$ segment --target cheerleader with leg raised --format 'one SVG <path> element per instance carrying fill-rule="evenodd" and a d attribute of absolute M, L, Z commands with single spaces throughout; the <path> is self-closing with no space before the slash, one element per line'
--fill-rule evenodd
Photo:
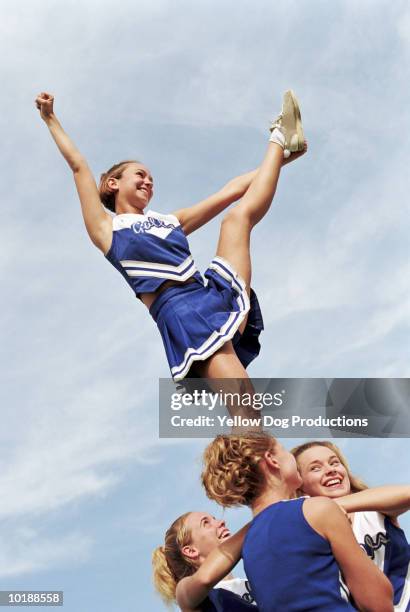
<path fill-rule="evenodd" d="M 36 105 L 58 148 L 72 170 L 80 201 L 86 229 L 93 243 L 124 277 L 135 293 L 149 310 L 159 328 L 173 379 L 177 381 L 192 374 L 210 378 L 247 378 L 246 367 L 260 351 L 258 337 L 263 327 L 262 317 L 257 298 L 251 288 L 250 234 L 253 228 L 266 214 L 274 196 L 282 166 L 303 154 L 306 150 L 298 103 L 293 93 L 285 92 L 281 113 L 272 125 L 270 141 L 259 169 L 229 181 L 220 191 L 191 207 L 180 209 L 169 215 L 146 210 L 153 193 L 153 179 L 146 165 L 136 161 L 124 161 L 116 164 L 103 174 L 98 188 L 86 160 L 64 131 L 54 112 L 54 97 L 44 91 L 36 97 Z M 206 284 L 197 269 L 191 256 L 186 236 L 205 224 L 239 199 L 238 204 L 229 210 L 222 221 L 216 254 L 205 274 Z"/>

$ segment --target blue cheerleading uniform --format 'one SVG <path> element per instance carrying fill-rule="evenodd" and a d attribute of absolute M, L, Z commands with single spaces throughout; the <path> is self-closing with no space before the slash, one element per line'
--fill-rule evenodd
<path fill-rule="evenodd" d="M 259 354 L 260 346 L 258 338 L 263 326 L 262 316 L 256 294 L 252 291 L 249 299 L 245 283 L 228 262 L 218 256 L 214 258 L 205 273 L 206 283 L 197 269 L 190 252 L 188 242 L 177 217 L 150 211 L 147 215 L 135 214 L 121 214 L 113 217 L 113 240 L 106 257 L 115 268 L 121 273 L 136 295 L 156 292 L 164 282 L 172 280 L 182 284 L 169 286 L 157 296 L 150 309 L 150 313 L 156 322 L 162 337 L 171 373 L 175 381 L 181 380 L 188 375 L 195 361 L 207 359 L 230 339 L 244 368 Z M 247 315 L 247 323 L 244 331 L 241 335 L 237 329 Z M 196 282 L 183 284 L 192 279 Z"/>
<path fill-rule="evenodd" d="M 113 217 L 113 240 L 106 257 L 123 276 L 136 294 L 155 292 L 166 280 L 173 280 L 183 282 L 194 276 L 201 283 L 201 276 L 196 268 L 189 250 L 188 242 L 177 218 L 172 215 L 164 215 L 150 211 L 148 215 L 132 214 L 123 214 Z"/>
<path fill-rule="evenodd" d="M 222 581 L 214 588 L 210 591 L 207 599 L 204 603 L 200 605 L 201 612 L 258 612 L 258 608 L 255 604 L 252 594 L 249 589 L 249 584 L 247 580 L 241 579 L 232 579 L 234 580 Z"/>
<path fill-rule="evenodd" d="M 207 600 L 200 606 L 201 612 L 257 612 L 258 608 L 254 605 L 241 598 L 241 597 L 232 592 L 222 588 L 212 589 L 209 594 Z"/>
<path fill-rule="evenodd" d="M 294 500 L 282 501 L 269 506 L 254 518 L 246 535 L 242 551 L 245 571 L 251 586 L 252 593 L 261 612 L 311 612 L 316 611 L 337 612 L 355 609 L 348 600 L 348 594 L 341 580 L 339 567 L 333 555 L 329 542 L 315 531 L 304 517 L 302 508 L 305 498 L 299 498 Z"/>
<path fill-rule="evenodd" d="M 354 513 L 352 529 L 359 544 L 378 567 L 388 578 L 393 586 L 394 594 L 393 600 L 395 612 L 410 612 L 410 547 L 403 530 L 393 524 L 389 518 L 379 512 L 368 511 Z"/>

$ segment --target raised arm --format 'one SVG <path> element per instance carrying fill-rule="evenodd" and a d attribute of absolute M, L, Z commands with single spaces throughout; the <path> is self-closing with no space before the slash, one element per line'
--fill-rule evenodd
<path fill-rule="evenodd" d="M 339 498 L 335 499 L 336 503 L 348 513 L 363 511 L 377 511 L 394 519 L 396 517 L 410 509 L 410 485 L 392 485 L 390 486 L 383 486 L 371 488 Z"/>
<path fill-rule="evenodd" d="M 178 604 L 183 612 L 195 612 L 203 601 L 205 600 L 210 590 L 231 571 L 241 558 L 242 545 L 249 526 L 248 523 L 243 528 L 220 545 L 208 555 L 197 571 L 192 575 L 182 579 L 177 585 L 176 594 L 176 599 Z"/>
<path fill-rule="evenodd" d="M 393 595 L 392 586 L 386 577 L 370 559 L 361 548 L 355 538 L 347 518 L 333 500 L 321 497 L 306 499 L 302 508 L 309 525 L 329 541 L 334 556 L 339 566 L 345 581 L 354 599 L 356 605 L 359 610 L 371 612 L 393 612 L 393 605 L 392 601 Z"/>
<path fill-rule="evenodd" d="M 105 253 L 109 249 L 112 238 L 112 220 L 110 216 L 104 209 L 99 196 L 97 185 L 85 159 L 65 132 L 54 113 L 53 107 L 54 97 L 46 92 L 42 92 L 37 97 L 35 102 L 42 118 L 46 124 L 59 150 L 67 162 L 73 174 L 78 194 L 80 199 L 83 217 L 87 231 L 93 243 Z"/>
<path fill-rule="evenodd" d="M 227 183 L 221 190 L 209 197 L 190 207 L 181 209 L 173 213 L 179 220 L 184 231 L 187 235 L 198 229 L 226 209 L 229 205 L 238 200 L 245 194 L 257 173 L 258 169 L 239 176 Z M 286 165 L 304 154 L 307 150 L 307 143 L 305 143 L 305 147 L 303 151 L 293 153 L 289 158 L 283 159 L 282 166 Z"/>
<path fill-rule="evenodd" d="M 198 229 L 211 220 L 225 209 L 231 204 L 239 199 L 245 194 L 258 170 L 254 170 L 231 180 L 217 192 L 209 197 L 187 208 L 180 209 L 173 213 L 179 220 L 185 234 L 189 234 Z"/>

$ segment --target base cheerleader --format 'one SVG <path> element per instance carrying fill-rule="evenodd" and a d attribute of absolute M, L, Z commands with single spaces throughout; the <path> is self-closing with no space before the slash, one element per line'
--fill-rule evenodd
<path fill-rule="evenodd" d="M 300 489 L 300 495 L 329 497 L 338 503 L 349 514 L 354 535 L 362 548 L 373 562 L 382 570 L 391 582 L 394 592 L 393 604 L 395 612 L 410 612 L 410 547 L 405 534 L 398 524 L 398 516 L 410 509 L 410 486 L 406 485 L 385 486 L 368 489 L 360 479 L 352 475 L 345 457 L 337 446 L 331 442 L 322 440 L 309 442 L 296 447 L 291 451 L 296 458 L 303 482 Z"/>
<path fill-rule="evenodd" d="M 294 456 L 283 448 L 277 440 L 264 432 L 239 436 L 219 436 L 205 449 L 202 479 L 208 497 L 225 507 L 245 505 L 250 507 L 254 517 L 243 539 L 242 555 L 246 574 L 258 607 L 265 612 L 284 610 L 288 612 L 314 611 L 371 610 L 382 612 L 392 612 L 392 586 L 386 577 L 362 551 L 354 536 L 347 517 L 334 501 L 322 497 L 295 499 L 295 494 L 302 482 Z"/>
<path fill-rule="evenodd" d="M 248 580 L 233 577 L 230 572 L 240 558 L 243 535 L 246 531 L 246 527 L 233 537 L 224 521 L 216 519 L 207 512 L 188 512 L 176 519 L 166 532 L 164 545 L 155 550 L 152 558 L 154 583 L 157 591 L 167 605 L 177 603 L 183 612 L 258 612 L 249 588 Z"/>

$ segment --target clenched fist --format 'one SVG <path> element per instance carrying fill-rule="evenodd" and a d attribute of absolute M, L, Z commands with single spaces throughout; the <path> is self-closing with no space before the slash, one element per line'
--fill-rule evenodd
<path fill-rule="evenodd" d="M 54 96 L 46 92 L 41 92 L 36 98 L 35 103 L 37 108 L 40 112 L 41 118 L 44 120 L 48 119 L 53 113 Z"/>

